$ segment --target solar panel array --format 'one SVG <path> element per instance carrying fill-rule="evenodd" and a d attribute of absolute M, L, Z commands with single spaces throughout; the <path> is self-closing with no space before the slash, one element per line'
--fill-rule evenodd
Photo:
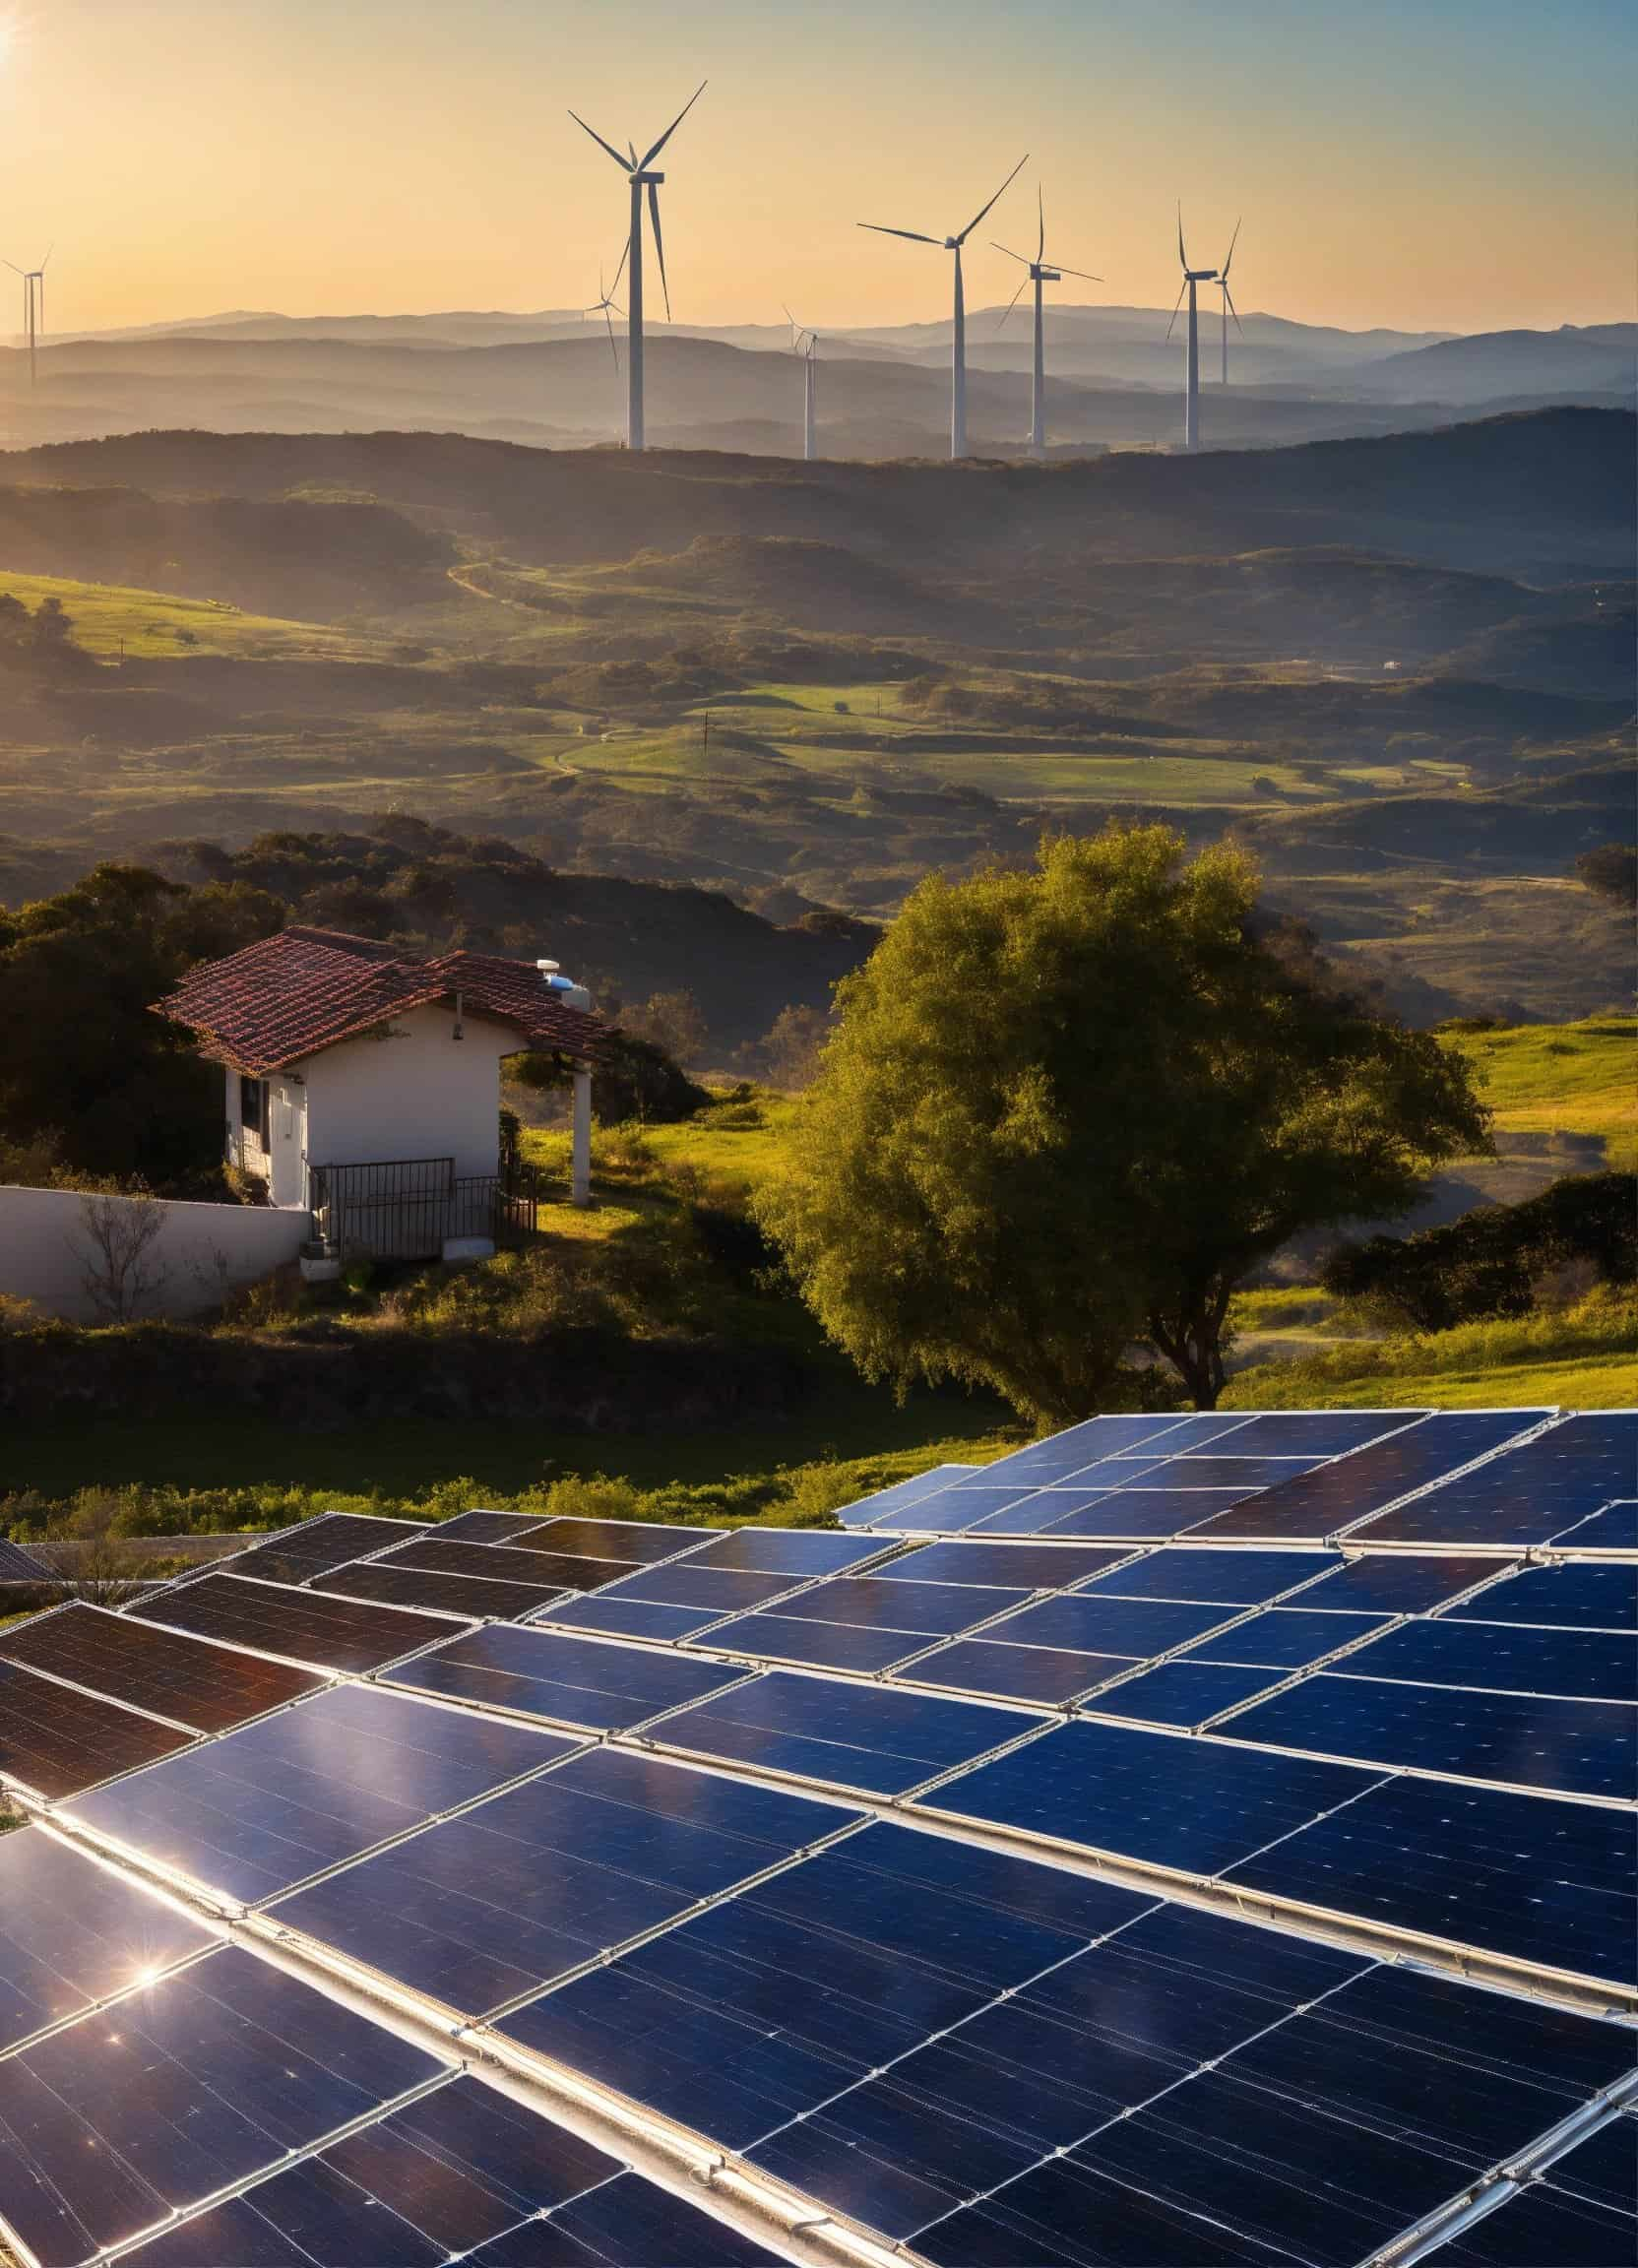
<path fill-rule="evenodd" d="M 1096 1419 L 979 1470 L 945 1467 L 846 1508 L 840 1531 L 714 1530 L 471 1511 L 437 1530 L 333 1514 L 115 1611 L 76 1604 L 0 1631 L 0 1774 L 32 1822 L 0 1840 L 0 2236 L 36 2268 L 129 2259 L 151 2268 L 689 2263 L 917 2259 L 958 2268 L 1153 2262 L 1623 2263 L 1638 2257 L 1638 1414 L 1239 1413 Z"/>

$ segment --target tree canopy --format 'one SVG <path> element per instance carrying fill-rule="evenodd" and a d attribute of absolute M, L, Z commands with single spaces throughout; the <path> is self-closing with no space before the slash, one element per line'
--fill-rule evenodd
<path fill-rule="evenodd" d="M 1312 955 L 1291 951 L 1257 914 L 1257 871 L 1236 848 L 1218 845 L 1189 861 L 1177 833 L 1153 825 L 1044 842 L 1035 870 L 921 883 L 867 963 L 838 987 L 839 1024 L 796 1121 L 790 1169 L 761 1199 L 762 1219 L 816 1317 L 870 1376 L 985 1383 L 1033 1419 L 1068 1423 L 1100 1406 L 1134 1342 L 1162 1354 L 1200 1407 L 1211 1407 L 1223 1383 L 1223 1341 L 1229 1294 L 1250 1269 L 1297 1233 L 1326 1224 L 1402 1213 L 1440 1162 L 1486 1146 L 1486 1119 L 1464 1061 L 1430 1035 L 1408 1032 L 1344 993 Z"/>

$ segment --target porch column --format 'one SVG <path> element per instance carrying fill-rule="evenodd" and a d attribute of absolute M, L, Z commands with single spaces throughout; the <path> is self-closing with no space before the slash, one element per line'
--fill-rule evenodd
<path fill-rule="evenodd" d="M 590 1206 L 592 1103 L 590 1070 L 578 1067 L 573 1075 L 571 1201 L 575 1207 L 586 1208 Z"/>

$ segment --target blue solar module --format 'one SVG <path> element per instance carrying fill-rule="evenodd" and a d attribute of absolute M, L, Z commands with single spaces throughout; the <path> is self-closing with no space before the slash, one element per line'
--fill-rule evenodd
<path fill-rule="evenodd" d="M 1260 1605 L 1342 1564 L 1339 1555 L 1319 1551 L 1288 1552 L 1247 1549 L 1178 1547 L 1151 1552 L 1086 1584 L 1079 1596 L 1182 1600 L 1243 1606 Z"/>
<path fill-rule="evenodd" d="M 566 2203 L 620 2173 L 620 2162 L 474 2079 L 461 2076 L 325 2150 L 158 2236 L 130 2256 L 146 2268 L 435 2268 L 482 2240 L 504 2235 L 532 2214 Z"/>
<path fill-rule="evenodd" d="M 556 1554 L 583 1555 L 592 1560 L 656 1564 L 692 1550 L 723 1531 L 714 1528 L 660 1524 L 655 1522 L 561 1515 L 546 1519 L 528 1541 L 527 1548 Z"/>
<path fill-rule="evenodd" d="M 934 1641 L 925 1636 L 904 1631 L 806 1620 L 765 1611 L 713 1628 L 707 1642 L 712 1649 L 759 1661 L 781 1662 L 866 1674 L 878 1673 L 925 1650 Z"/>
<path fill-rule="evenodd" d="M 964 1533 L 977 1541 L 989 1541 L 1005 1537 L 1034 1538 L 1043 1530 L 1073 1520 L 1112 1494 L 1112 1484 L 1082 1486 L 1078 1484 L 1031 1492 L 984 1511 L 984 1516 L 968 1524 Z"/>
<path fill-rule="evenodd" d="M 1302 1458 L 1284 1458 L 1234 1455 L 1232 1438 L 1224 1440 L 1214 1453 L 1197 1453 L 1175 1456 L 1154 1465 L 1146 1465 L 1142 1476 L 1147 1486 L 1183 1489 L 1212 1488 L 1232 1490 L 1237 1496 L 1268 1489 L 1305 1471 L 1309 1461 Z"/>
<path fill-rule="evenodd" d="M 705 1698 L 743 1675 L 741 1670 L 689 1657 L 497 1624 L 459 1636 L 397 1670 L 391 1682 L 447 1697 L 537 1717 L 559 1725 L 603 1732 L 624 1731 L 663 1711 Z"/>
<path fill-rule="evenodd" d="M 955 1640 L 911 1665 L 904 1672 L 893 1672 L 916 1683 L 1006 1699 L 1054 1705 L 1065 1703 L 1133 1666 L 1129 1658 L 1032 1645 L 1017 1645 L 984 1638 Z"/>
<path fill-rule="evenodd" d="M 1193 1646 L 1182 1659 L 1193 1662 L 1244 1665 L 1292 1670 L 1307 1667 L 1340 1648 L 1384 1627 L 1389 1616 L 1361 1614 L 1316 1613 L 1294 1606 L 1270 1608 Z"/>
<path fill-rule="evenodd" d="M 1225 1452 L 1236 1456 L 1302 1457 L 1317 1461 L 1347 1454 L 1397 1432 L 1427 1412 L 1410 1410 L 1374 1412 L 1278 1412 L 1254 1416 L 1222 1444 Z"/>
<path fill-rule="evenodd" d="M 661 2113 L 699 2127 L 727 2148 L 739 2149 L 1132 1920 L 1156 1902 L 1121 1888 L 1061 1875 L 1024 1860 L 962 1849 L 894 1825 L 877 1825 L 502 2019 L 501 2031 Z"/>
<path fill-rule="evenodd" d="M 0 2210 L 44 2268 L 67 2268 L 285 2157 L 437 2075 L 438 2060 L 239 1948 L 228 1947 L 0 2061 Z"/>
<path fill-rule="evenodd" d="M 1344 1765 L 1316 1762 L 1082 1719 L 1058 1727 L 1013 1753 L 979 1766 L 927 1798 L 940 1810 L 1193 1872 L 1215 1874 L 1369 1789 L 1381 1775 Z"/>
<path fill-rule="evenodd" d="M 1638 1967 L 1638 1840 L 1632 1815 L 1612 1807 L 1401 1776 L 1382 1783 L 1348 1807 L 1230 1868 L 1228 1880 L 1257 1890 L 1587 1977 L 1632 1983 Z"/>
<path fill-rule="evenodd" d="M 1221 1712 L 1244 1702 L 1278 1682 L 1283 1672 L 1271 1669 L 1201 1662 L 1185 1658 L 1162 1665 L 1093 1698 L 1088 1705 L 1098 1714 L 1193 1730 Z"/>
<path fill-rule="evenodd" d="M 901 2241 L 959 2203 L 1006 2181 L 1188 2076 L 1203 2060 L 1227 2055 L 1315 1994 L 1332 1991 L 1361 1971 L 1362 1961 L 1220 1918 L 1164 1906 L 1122 1929 L 754 2147 L 752 2161 Z M 1022 2249 L 1010 2255 L 1014 2268 L 1036 2256 Z"/>
<path fill-rule="evenodd" d="M 279 1920 L 470 2016 L 498 2007 L 783 1860 L 854 1819 L 851 1809 L 601 1745 L 543 1776 L 297 1893 L 277 1907 Z"/>
<path fill-rule="evenodd" d="M 462 2268 L 786 2268 L 785 2259 L 687 2200 L 676 2197 L 634 2173 L 627 2172 L 543 2218 L 531 2221 L 467 2256 Z"/>
<path fill-rule="evenodd" d="M 1025 1601 L 1030 1595 L 1028 1587 L 1010 1589 L 965 1584 L 896 1580 L 867 1575 L 839 1577 L 823 1582 L 788 1601 L 780 1611 L 806 1620 L 911 1632 L 930 1640 L 959 1633 Z"/>
<path fill-rule="evenodd" d="M 1551 1567 L 1524 1567 L 1489 1586 L 1470 1600 L 1451 1607 L 1443 1620 L 1526 1624 L 1561 1628 L 1593 1628 L 1628 1633 L 1638 1626 L 1638 1567 L 1614 1564 L 1572 1563 Z"/>
<path fill-rule="evenodd" d="M 597 1594 L 601 1601 L 623 1604 L 633 1601 L 693 1608 L 708 1608 L 721 1618 L 755 1608 L 791 1591 L 802 1579 L 774 1573 L 696 1566 L 690 1557 L 658 1567 L 648 1568 Z"/>
<path fill-rule="evenodd" d="M 1095 1418 L 1006 1456 L 983 1470 L 984 1480 L 1017 1481 L 1019 1492 L 1067 1479 L 1109 1457 L 1139 1449 L 1165 1435 L 1173 1451 L 1202 1436 L 1197 1430 L 1203 1422 L 1208 1429 L 1204 1437 L 1210 1439 L 1235 1420 L 1180 1418 L 1163 1415 L 1119 1415 Z"/>
<path fill-rule="evenodd" d="M 441 1540 L 482 1543 L 486 1544 L 517 1542 L 547 1525 L 546 1516 L 538 1513 L 521 1514 L 475 1509 L 437 1523 L 436 1534 Z"/>
<path fill-rule="evenodd" d="M 1638 1500 L 1629 1499 L 1611 1503 L 1553 1539 L 1554 1546 L 1579 1552 L 1611 1551 L 1638 1552 Z"/>
<path fill-rule="evenodd" d="M 1629 1702 L 1595 1702 L 1382 1681 L 1355 1673 L 1355 1657 L 1333 1671 L 1321 1671 L 1217 1728 L 1227 1737 L 1386 1765 L 1631 1801 L 1638 1800 L 1638 1713 Z"/>
<path fill-rule="evenodd" d="M 256 1902 L 568 1752 L 573 1743 L 532 1728 L 427 1704 L 363 1686 L 344 1685 L 75 1801 L 75 1817 L 149 1858 L 246 1904 Z"/>
<path fill-rule="evenodd" d="M 987 1482 L 978 1484 L 963 1485 L 905 1502 L 884 1512 L 873 1524 L 880 1533 L 960 1534 L 1015 1502 L 1026 1490 L 1020 1482 Z"/>
<path fill-rule="evenodd" d="M 680 1713 L 656 1732 L 655 1738 L 700 1754 L 877 1794 L 900 1795 L 1029 1731 L 1033 1720 L 1023 1714 L 873 1684 L 861 1685 L 774 1671 Z"/>
<path fill-rule="evenodd" d="M 1638 1412 L 1611 1412 L 1571 1418 L 1518 1447 L 1507 1450 L 1464 1478 L 1452 1480 L 1374 1520 L 1358 1533 L 1363 1540 L 1460 1544 L 1524 1544 L 1544 1543 L 1612 1500 L 1631 1495 L 1638 1471 Z"/>
<path fill-rule="evenodd" d="M 1124 1599 L 1080 1592 L 1041 1601 L 992 1626 L 984 1635 L 999 1642 L 1144 1660 L 1189 1643 L 1229 1618 L 1237 1609 L 1195 1603 Z"/>
<path fill-rule="evenodd" d="M 1139 1485 L 1122 1488 L 1089 1505 L 1044 1522 L 1034 1532 L 1059 1537 L 1142 1541 L 1163 1541 L 1186 1534 L 1243 1497 L 1244 1489 L 1186 1489 Z"/>
<path fill-rule="evenodd" d="M 1506 2195 L 1499 2208 L 1469 2228 L 1434 2255 L 1441 2268 L 1543 2268 L 1543 2263 L 1573 2263 L 1575 2268 L 1630 2268 L 1638 2255 L 1638 2121 L 1629 2115 L 1611 2120 L 1552 2165 L 1546 2174 Z"/>
<path fill-rule="evenodd" d="M 880 1526 L 887 1516 L 913 1506 L 920 1500 L 936 1496 L 974 1472 L 975 1468 L 961 1464 L 943 1464 L 859 1499 L 840 1509 L 836 1516 L 848 1529 Z"/>
<path fill-rule="evenodd" d="M 613 1637 L 632 1637 L 675 1644 L 723 1619 L 716 1608 L 680 1607 L 628 1599 L 611 1599 L 601 1594 L 594 1597 L 569 1600 L 533 1617 L 535 1624 L 600 1633 Z"/>
<path fill-rule="evenodd" d="M 1638 1702 L 1638 1632 L 1575 1631 L 1440 1619 L 1407 1622 L 1354 1653 L 1346 1663 L 1347 1675 L 1606 1701 Z"/>
<path fill-rule="evenodd" d="M 1379 1553 L 1356 1556 L 1302 1593 L 1299 1605 L 1304 1610 L 1402 1613 L 1426 1611 L 1503 1571 L 1497 1561 L 1488 1558 Z"/>
<path fill-rule="evenodd" d="M 0 2050 L 216 1943 L 212 1932 L 163 1902 L 31 1825 L 0 1837 Z"/>
<path fill-rule="evenodd" d="M 1215 1518 L 1203 1532 L 1212 1537 L 1288 1541 L 1324 1540 L 1490 1452 L 1542 1421 L 1550 1414 L 1544 1409 L 1494 1413 L 1435 1413 L 1375 1443 L 1290 1479 L 1256 1498 Z"/>
<path fill-rule="evenodd" d="M 992 1585 L 1024 1591 L 1062 1589 L 1115 1565 L 1126 1555 L 1117 1547 L 956 1541 L 928 1544 L 910 1550 L 877 1571 L 881 1580 L 911 1580 L 962 1585 Z"/>
<path fill-rule="evenodd" d="M 881 1556 L 893 1540 L 807 1530 L 789 1530 L 750 1526 L 718 1538 L 688 1557 L 688 1565 L 789 1575 L 792 1581 L 841 1573 Z"/>

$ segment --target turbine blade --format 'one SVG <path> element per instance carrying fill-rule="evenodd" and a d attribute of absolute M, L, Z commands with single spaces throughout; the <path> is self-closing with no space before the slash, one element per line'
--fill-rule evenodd
<path fill-rule="evenodd" d="M 704 91 L 708 82 L 703 80 L 694 94 L 655 144 L 647 152 L 637 169 L 645 171 L 661 152 Z"/>
<path fill-rule="evenodd" d="M 1007 320 L 1017 304 L 1030 280 L 1028 275 L 1021 282 L 1013 297 L 996 326 L 995 336 L 998 337 Z"/>
<path fill-rule="evenodd" d="M 990 240 L 992 248 L 999 250 L 1006 256 L 1027 266 L 1031 265 L 1027 256 L 1020 255 L 994 240 Z"/>
<path fill-rule="evenodd" d="M 1076 277 L 1081 280 L 1096 281 L 1102 282 L 1105 280 L 1102 276 L 1079 271 L 1053 263 L 1060 275 Z"/>
<path fill-rule="evenodd" d="M 858 226 L 874 232 L 888 233 L 909 240 L 931 244 L 942 248 L 944 240 L 929 235 L 879 224 L 859 222 Z"/>
<path fill-rule="evenodd" d="M 991 209 L 1028 161 L 1029 153 L 1026 153 L 993 195 L 955 239 L 958 246 L 965 242 L 966 238 Z"/>
<path fill-rule="evenodd" d="M 1178 248 L 1180 264 L 1186 273 L 1187 263 L 1179 202 L 1177 213 L 1178 236 Z"/>
<path fill-rule="evenodd" d="M 1236 329 L 1243 338 L 1243 328 L 1225 280 L 1224 284 L 1225 302 L 1235 323 Z"/>
<path fill-rule="evenodd" d="M 619 369 L 617 346 L 613 328 L 611 315 L 606 305 L 604 311 L 608 338 L 615 368 Z"/>
<path fill-rule="evenodd" d="M 592 139 L 611 157 L 625 174 L 629 174 L 634 169 L 628 158 L 619 152 L 585 121 L 570 109 L 567 113 Z"/>
<path fill-rule="evenodd" d="M 617 290 L 629 257 L 631 240 L 629 233 L 622 251 L 621 260 L 617 267 L 615 276 L 609 287 L 610 295 Z"/>
<path fill-rule="evenodd" d="M 1228 253 L 1220 272 L 1225 283 L 1228 278 L 1234 248 L 1240 228 L 1241 220 L 1237 219 L 1231 238 Z"/>
<path fill-rule="evenodd" d="M 648 186 L 649 210 L 661 279 L 667 322 L 671 320 L 662 233 L 658 188 L 652 181 Z"/>
<path fill-rule="evenodd" d="M 1038 205 L 1039 230 L 1037 264 L 1042 264 L 1044 260 L 1044 237 L 1043 189 L 1038 183 Z"/>
<path fill-rule="evenodd" d="M 1187 278 L 1185 274 L 1184 283 L 1180 285 L 1178 295 L 1172 311 L 1166 339 L 1169 341 L 1187 284 Z"/>
<path fill-rule="evenodd" d="M 8 260 L 4 263 L 12 272 L 22 278 L 26 278 L 27 272 L 18 267 L 13 263 Z"/>

